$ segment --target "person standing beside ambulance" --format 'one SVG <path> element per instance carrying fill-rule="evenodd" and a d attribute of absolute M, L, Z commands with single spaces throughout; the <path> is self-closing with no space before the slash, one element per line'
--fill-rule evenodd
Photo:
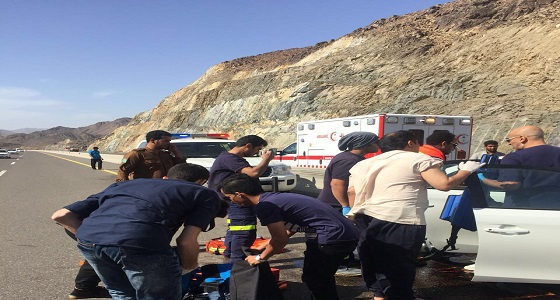
<path fill-rule="evenodd" d="M 350 174 L 349 171 L 356 163 L 365 159 L 365 155 L 379 151 L 377 143 L 379 139 L 376 134 L 369 132 L 353 132 L 346 135 L 339 140 L 338 145 L 339 150 L 343 151 L 335 156 L 330 162 L 324 173 L 324 177 L 323 188 L 318 197 L 319 200 L 327 204 L 340 211 L 345 215 L 350 211 L 350 206 L 348 195 L 348 183 Z"/>
<path fill-rule="evenodd" d="M 446 160 L 446 156 L 456 149 L 458 145 L 456 137 L 454 134 L 446 130 L 439 130 L 434 132 L 426 138 L 426 144 L 420 146 L 419 151 L 420 152 L 435 158 L 438 158 L 444 161 Z"/>
<path fill-rule="evenodd" d="M 140 178 L 162 178 L 167 175 L 168 170 L 175 165 L 186 161 L 179 149 L 175 145 L 170 143 L 172 134 L 162 130 L 154 130 L 146 134 L 146 144 L 145 148 L 135 149 L 124 155 L 123 159 L 118 171 L 116 182 L 129 180 L 129 174 L 133 179 Z"/>

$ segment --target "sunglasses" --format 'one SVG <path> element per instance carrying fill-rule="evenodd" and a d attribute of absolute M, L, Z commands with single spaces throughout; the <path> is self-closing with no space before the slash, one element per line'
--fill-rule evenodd
<path fill-rule="evenodd" d="M 457 148 L 458 144 L 459 143 L 452 142 L 449 144 L 453 145 L 454 148 Z"/>
<path fill-rule="evenodd" d="M 509 143 L 511 141 L 517 138 L 522 137 L 520 136 L 517 136 L 509 138 L 507 137 L 506 136 L 505 141 Z"/>

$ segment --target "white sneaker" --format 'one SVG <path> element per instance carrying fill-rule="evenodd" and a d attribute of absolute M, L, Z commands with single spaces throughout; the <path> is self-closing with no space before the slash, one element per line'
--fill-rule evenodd
<path fill-rule="evenodd" d="M 464 266 L 464 269 L 470 271 L 474 271 L 475 269 L 475 264 L 470 264 L 472 265 L 468 265 Z"/>

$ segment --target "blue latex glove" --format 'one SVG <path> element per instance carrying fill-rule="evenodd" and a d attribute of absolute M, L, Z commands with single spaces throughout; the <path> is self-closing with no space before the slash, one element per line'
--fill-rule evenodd
<path fill-rule="evenodd" d="M 343 206 L 342 209 L 342 214 L 345 215 L 349 213 L 351 209 L 351 207 L 347 206 Z"/>

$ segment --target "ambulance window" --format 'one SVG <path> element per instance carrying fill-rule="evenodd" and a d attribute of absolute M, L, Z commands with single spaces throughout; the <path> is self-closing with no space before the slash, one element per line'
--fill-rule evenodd
<path fill-rule="evenodd" d="M 417 137 L 419 144 L 419 145 L 423 145 L 425 140 L 425 134 L 424 130 L 416 129 L 410 129 L 409 131 L 413 132 L 416 137 Z"/>
<path fill-rule="evenodd" d="M 375 125 L 375 119 L 371 118 L 369 118 L 366 120 L 367 124 L 368 125 Z"/>
<path fill-rule="evenodd" d="M 314 124 L 308 124 L 308 129 L 310 130 L 314 130 L 315 126 Z"/>
<path fill-rule="evenodd" d="M 343 126 L 346 127 L 350 127 L 351 126 L 351 122 L 349 121 L 343 121 Z"/>

